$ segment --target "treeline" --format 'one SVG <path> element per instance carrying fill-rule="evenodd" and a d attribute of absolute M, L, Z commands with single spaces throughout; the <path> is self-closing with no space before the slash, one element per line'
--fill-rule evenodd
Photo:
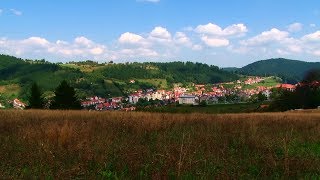
<path fill-rule="evenodd" d="M 137 78 L 138 79 L 151 79 L 155 78 L 166 79 L 168 83 L 184 83 L 188 82 L 199 83 L 203 84 L 224 82 L 229 81 L 235 80 L 239 77 L 236 74 L 224 71 L 220 69 L 216 66 L 200 63 L 186 62 L 168 62 L 166 63 L 139 63 L 117 64 L 109 65 L 96 71 L 95 73 L 101 73 L 104 77 L 125 80 Z"/>
<path fill-rule="evenodd" d="M 59 86 L 55 89 L 53 98 L 45 100 L 44 98 L 41 90 L 37 83 L 33 83 L 33 84 L 30 90 L 29 103 L 28 107 L 26 108 L 33 109 L 42 109 L 46 108 L 55 109 L 60 109 L 64 110 L 71 109 L 81 109 L 81 105 L 76 95 L 75 89 L 68 84 L 65 80 L 61 82 Z"/>
<path fill-rule="evenodd" d="M 298 85 L 294 91 L 283 90 L 279 89 L 276 96 L 270 106 L 270 110 L 275 111 L 283 111 L 295 109 L 312 109 L 316 108 L 320 106 L 320 69 L 316 70 L 312 70 L 308 72 L 302 82 Z"/>

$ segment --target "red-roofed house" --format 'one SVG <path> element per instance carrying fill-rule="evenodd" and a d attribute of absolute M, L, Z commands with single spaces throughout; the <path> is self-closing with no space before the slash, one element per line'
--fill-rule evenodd
<path fill-rule="evenodd" d="M 296 86 L 291 84 L 279 84 L 275 87 L 278 88 L 285 89 L 290 91 L 294 91 L 296 88 Z"/>

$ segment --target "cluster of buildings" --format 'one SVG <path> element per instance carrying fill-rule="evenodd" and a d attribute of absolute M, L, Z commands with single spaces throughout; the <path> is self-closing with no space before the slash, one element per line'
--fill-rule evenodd
<path fill-rule="evenodd" d="M 93 96 L 95 97 L 90 97 L 85 100 L 81 102 L 81 106 L 86 109 L 103 110 L 118 110 L 123 108 L 122 103 L 123 97 L 114 97 L 109 99 L 105 98 L 97 97 L 99 96 Z"/>
<path fill-rule="evenodd" d="M 268 99 L 270 97 L 272 88 L 280 88 L 292 91 L 296 89 L 296 85 L 286 84 L 280 84 L 274 87 L 257 86 L 257 87 L 253 89 L 249 89 L 243 88 L 242 84 L 248 85 L 252 85 L 258 83 L 266 79 L 259 77 L 252 77 L 243 81 L 237 80 L 239 81 L 220 84 L 215 84 L 210 87 L 203 84 L 196 84 L 191 88 L 181 87 L 179 86 L 175 87 L 171 90 L 156 90 L 154 89 L 138 90 L 128 95 L 128 97 L 115 97 L 108 99 L 97 97 L 92 97 L 88 98 L 81 103 L 83 108 L 92 108 L 96 110 L 121 110 L 130 111 L 135 110 L 135 104 L 137 104 L 140 99 L 144 99 L 148 101 L 153 100 L 159 100 L 165 102 L 164 104 L 173 103 L 186 104 L 199 105 L 203 101 L 209 102 L 213 104 L 219 102 L 220 97 L 226 97 L 232 95 L 236 95 L 242 99 L 250 99 L 251 96 L 261 93 L 265 95 Z M 232 84 L 235 85 L 231 88 L 225 88 L 223 84 Z M 129 82 L 134 84 L 134 79 Z"/>
<path fill-rule="evenodd" d="M 177 86 L 170 90 L 162 90 L 164 89 L 157 90 L 153 89 L 139 90 L 133 92 L 126 97 L 120 97 L 104 98 L 95 96 L 87 98 L 81 101 L 81 106 L 85 109 L 89 109 L 101 111 L 106 110 L 115 110 L 132 111 L 136 110 L 135 104 L 137 104 L 140 99 L 144 99 L 148 101 L 153 100 L 160 100 L 166 104 L 173 103 L 186 104 L 199 105 L 202 101 L 209 102 L 212 104 L 222 102 L 219 100 L 225 97 L 235 95 L 243 99 L 248 99 L 252 96 L 261 93 L 265 95 L 268 99 L 270 97 L 272 88 L 278 88 L 285 89 L 290 91 L 294 91 L 299 84 L 301 87 L 301 83 L 296 85 L 288 84 L 279 84 L 273 87 L 258 86 L 253 89 L 249 89 L 243 88 L 244 84 L 248 85 L 252 85 L 256 83 L 259 83 L 264 80 L 264 78 L 256 77 L 252 77 L 243 81 L 237 80 L 239 81 L 220 84 L 215 84 L 211 86 L 200 84 L 193 85 L 191 88 Z M 15 109 L 24 109 L 27 105 L 18 99 L 14 99 L 11 103 Z M 223 87 L 228 85 L 233 84 L 232 88 Z M 5 108 L 4 106 L 0 104 L 0 108 Z M 129 82 L 134 84 L 134 79 Z M 316 83 L 320 84 L 319 82 Z"/>

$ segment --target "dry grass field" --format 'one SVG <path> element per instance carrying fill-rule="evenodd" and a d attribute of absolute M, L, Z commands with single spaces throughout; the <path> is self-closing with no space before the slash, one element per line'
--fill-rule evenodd
<path fill-rule="evenodd" d="M 27 179 L 31 178 L 50 179 L 67 179 L 71 178 L 84 179 L 154 179 L 181 178 L 185 179 L 202 178 L 230 179 L 301 178 L 311 179 L 320 177 L 320 111 L 249 114 L 228 114 L 220 115 L 198 114 L 168 114 L 137 112 L 124 113 L 120 112 L 54 111 L 38 111 L 34 110 L 20 111 L 7 110 L 0 112 L 0 179 Z"/>

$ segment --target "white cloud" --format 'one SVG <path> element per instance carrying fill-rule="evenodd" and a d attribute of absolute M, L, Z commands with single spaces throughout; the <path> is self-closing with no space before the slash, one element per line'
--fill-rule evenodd
<path fill-rule="evenodd" d="M 190 39 L 185 33 L 181 32 L 177 32 L 175 35 L 174 39 L 177 44 L 180 45 L 189 47 L 192 46 L 192 43 Z"/>
<path fill-rule="evenodd" d="M 89 59 L 96 60 L 113 60 L 118 61 L 160 60 L 170 60 L 180 58 L 184 58 L 187 54 L 193 58 L 201 57 L 203 59 L 212 57 L 214 51 L 218 55 L 226 54 L 226 56 L 235 57 L 265 58 L 276 57 L 320 57 L 320 31 L 316 31 L 312 33 L 299 37 L 292 37 L 289 32 L 273 28 L 250 37 L 246 38 L 242 36 L 248 29 L 242 24 L 231 25 L 223 29 L 216 25 L 208 23 L 209 25 L 201 25 L 191 31 L 184 30 L 175 32 L 169 32 L 166 27 L 157 26 L 149 32 L 136 34 L 131 32 L 125 32 L 119 35 L 118 39 L 112 42 L 109 49 L 105 44 L 98 43 L 84 36 L 77 37 L 72 40 L 67 41 L 61 40 L 50 41 L 42 37 L 31 37 L 18 40 L 14 40 L 0 37 L 0 53 L 15 55 L 24 58 L 43 58 L 60 61 L 77 60 Z"/>
<path fill-rule="evenodd" d="M 69 59 L 84 58 L 84 59 L 91 58 L 98 58 L 98 56 L 103 57 L 107 53 L 107 49 L 105 45 L 98 44 L 82 36 L 83 37 L 77 37 L 74 41 L 70 43 L 65 41 L 58 40 L 55 42 L 50 42 L 44 38 L 40 37 L 31 37 L 26 39 L 18 40 L 13 40 L 3 39 L 0 41 L 0 45 L 1 53 L 5 53 L 27 57 L 57 57 L 65 59 Z"/>
<path fill-rule="evenodd" d="M 148 46 L 149 44 L 145 38 L 139 35 L 133 33 L 128 32 L 121 34 L 121 35 L 118 40 L 119 43 L 124 44 L 134 45 L 143 46 Z"/>
<path fill-rule="evenodd" d="M 151 32 L 149 36 L 149 38 L 154 40 L 161 41 L 167 41 L 165 42 L 171 41 L 171 35 L 169 31 L 165 28 L 158 26 L 159 27 L 155 27 Z"/>
<path fill-rule="evenodd" d="M 229 44 L 229 40 L 227 39 L 220 38 L 222 39 L 216 38 L 212 38 L 207 36 L 203 36 L 201 39 L 205 44 L 211 47 L 219 47 L 228 46 Z"/>
<path fill-rule="evenodd" d="M 246 40 L 239 42 L 243 45 L 250 46 L 264 45 L 273 42 L 278 41 L 282 41 L 289 37 L 289 33 L 285 31 L 281 31 L 275 28 L 270 29 L 272 30 L 262 32 L 262 33 L 258 35 L 247 40 Z"/>
<path fill-rule="evenodd" d="M 205 25 L 199 25 L 193 30 L 197 33 L 200 34 L 200 38 L 203 43 L 210 47 L 222 47 L 230 45 L 230 40 L 228 40 L 232 38 L 239 37 L 238 38 L 246 34 L 248 31 L 247 27 L 243 24 L 242 23 L 230 25 L 225 28 L 224 29 L 217 25 L 212 23 L 209 23 Z"/>
<path fill-rule="evenodd" d="M 17 16 L 21 16 L 23 14 L 22 11 L 21 11 L 14 9 L 10 9 L 10 10 L 13 14 Z"/>
<path fill-rule="evenodd" d="M 309 34 L 306 35 L 302 37 L 302 40 L 307 41 L 319 41 L 320 43 L 320 31 L 316 31 L 315 33 Z"/>
<path fill-rule="evenodd" d="M 74 38 L 76 39 L 74 41 L 76 45 L 81 46 L 88 47 L 88 48 L 92 47 L 94 43 L 90 40 L 85 37 L 81 36 L 81 37 Z"/>
<path fill-rule="evenodd" d="M 301 53 L 303 50 L 300 44 L 290 44 L 292 45 L 288 45 L 288 49 L 290 52 L 297 53 Z"/>
<path fill-rule="evenodd" d="M 234 24 L 223 29 L 219 26 L 215 24 L 209 23 L 205 25 L 199 25 L 195 30 L 197 33 L 209 35 L 218 36 L 237 36 L 242 35 L 248 31 L 247 27 L 243 24 Z"/>
<path fill-rule="evenodd" d="M 297 23 L 290 24 L 288 27 L 288 31 L 291 32 L 298 32 L 302 30 L 303 28 L 303 24 L 299 23 L 295 22 Z"/>
<path fill-rule="evenodd" d="M 27 39 L 21 41 L 22 44 L 33 46 L 40 46 L 45 47 L 49 46 L 50 42 L 45 39 L 40 37 L 31 37 Z"/>
<path fill-rule="evenodd" d="M 104 48 L 100 47 L 97 47 L 93 48 L 90 50 L 91 54 L 95 55 L 99 55 L 103 54 L 104 50 Z"/>
<path fill-rule="evenodd" d="M 157 57 L 159 54 L 155 51 L 150 49 L 144 48 L 139 48 L 135 49 L 124 49 L 120 50 L 120 53 L 122 57 L 127 58 L 145 57 Z"/>
<path fill-rule="evenodd" d="M 316 24 L 312 23 L 313 24 L 308 25 L 313 28 L 316 27 Z"/>

